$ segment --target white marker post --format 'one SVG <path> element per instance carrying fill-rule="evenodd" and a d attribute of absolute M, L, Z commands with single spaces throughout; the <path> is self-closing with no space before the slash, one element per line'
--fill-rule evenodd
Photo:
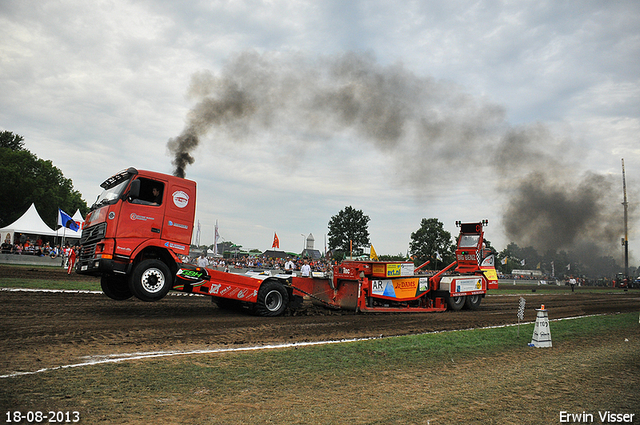
<path fill-rule="evenodd" d="M 552 344 L 550 330 L 548 316 L 548 312 L 543 304 L 540 309 L 536 309 L 537 315 L 535 326 L 531 343 L 529 345 L 533 347 L 541 348 L 552 347 Z"/>
<path fill-rule="evenodd" d="M 518 329 L 517 336 L 519 339 L 519 335 L 520 323 L 524 318 L 524 313 L 526 301 L 523 297 L 520 297 L 519 302 L 519 306 L 517 315 L 518 319 Z"/>

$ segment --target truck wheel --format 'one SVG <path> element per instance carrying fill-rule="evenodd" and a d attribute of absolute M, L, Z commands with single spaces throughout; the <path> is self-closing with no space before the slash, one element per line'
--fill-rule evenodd
<path fill-rule="evenodd" d="M 110 298 L 119 301 L 126 300 L 132 297 L 133 295 L 128 285 L 126 277 L 124 276 L 106 274 L 101 276 L 101 287 L 104 294 Z"/>
<path fill-rule="evenodd" d="M 470 310 L 477 310 L 479 307 L 482 300 L 482 296 L 480 295 L 470 295 L 466 297 L 465 305 L 465 309 L 466 308 Z"/>
<path fill-rule="evenodd" d="M 280 316 L 285 310 L 288 303 L 288 295 L 287 291 L 283 285 L 276 281 L 265 281 L 260 288 L 257 295 L 256 312 L 261 316 Z"/>
<path fill-rule="evenodd" d="M 465 296 L 458 296 L 454 297 L 448 296 L 446 298 L 449 309 L 453 311 L 457 311 L 461 310 L 465 303 Z"/>
<path fill-rule="evenodd" d="M 146 301 L 157 301 L 163 298 L 169 291 L 172 287 L 172 284 L 170 271 L 166 264 L 159 260 L 149 259 L 141 262 L 135 267 L 130 279 L 129 284 L 132 293 L 141 300 Z"/>

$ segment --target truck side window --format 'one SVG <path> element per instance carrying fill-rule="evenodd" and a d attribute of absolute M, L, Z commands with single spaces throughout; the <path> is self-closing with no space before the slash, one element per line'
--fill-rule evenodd
<path fill-rule="evenodd" d="M 164 183 L 144 178 L 140 178 L 140 195 L 138 199 L 132 200 L 132 203 L 147 205 L 161 205 L 162 203 L 164 187 Z"/>

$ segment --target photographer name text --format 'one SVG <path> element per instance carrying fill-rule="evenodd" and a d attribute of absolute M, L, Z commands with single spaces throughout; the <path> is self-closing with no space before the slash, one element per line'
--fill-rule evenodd
<path fill-rule="evenodd" d="M 635 413 L 615 413 L 608 411 L 599 411 L 595 414 L 586 412 L 584 411 L 580 413 L 572 413 L 565 411 L 560 411 L 560 423 L 595 423 L 599 418 L 599 423 L 632 423 L 634 419 Z"/>

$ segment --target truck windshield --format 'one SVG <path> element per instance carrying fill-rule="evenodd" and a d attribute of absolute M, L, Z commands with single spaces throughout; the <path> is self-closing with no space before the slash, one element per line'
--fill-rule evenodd
<path fill-rule="evenodd" d="M 98 198 L 92 207 L 92 210 L 100 207 L 104 205 L 110 204 L 117 200 L 121 195 L 124 190 L 127 186 L 129 179 L 125 179 L 112 186 L 105 189 L 98 197 Z"/>
<path fill-rule="evenodd" d="M 462 235 L 460 238 L 458 247 L 463 248 L 477 247 L 480 237 L 480 235 Z"/>

